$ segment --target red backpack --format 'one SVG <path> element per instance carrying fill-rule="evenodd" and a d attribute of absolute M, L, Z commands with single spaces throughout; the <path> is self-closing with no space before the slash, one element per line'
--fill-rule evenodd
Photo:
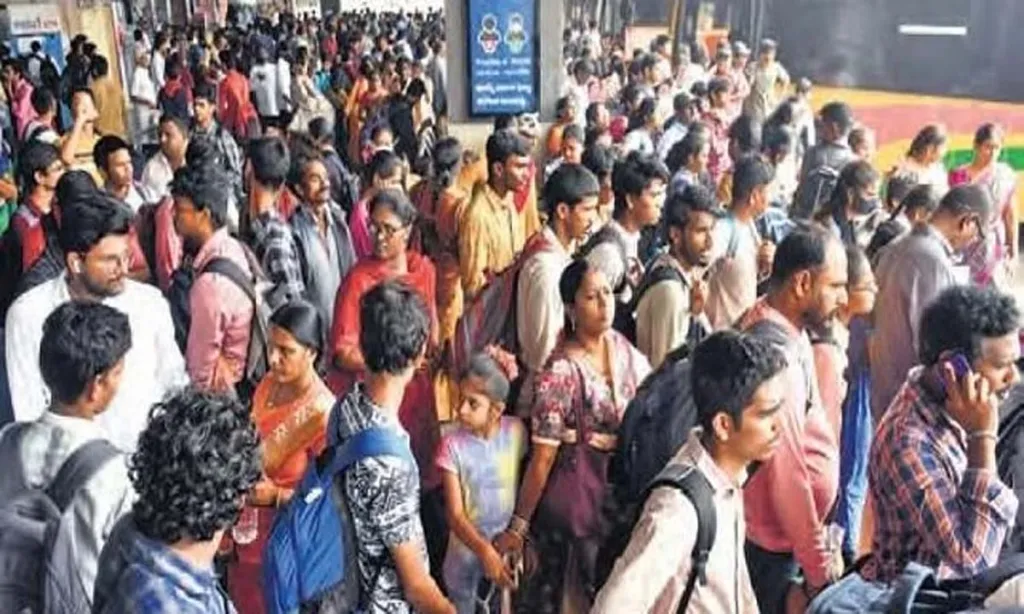
<path fill-rule="evenodd" d="M 538 253 L 555 248 L 542 232 L 537 232 L 527 242 L 512 264 L 492 278 L 467 305 L 458 321 L 448 349 L 448 365 L 452 374 L 457 375 L 464 371 L 473 355 L 491 345 L 497 345 L 513 355 L 518 355 L 519 344 L 516 320 L 518 285 L 519 274 L 525 262 Z"/>

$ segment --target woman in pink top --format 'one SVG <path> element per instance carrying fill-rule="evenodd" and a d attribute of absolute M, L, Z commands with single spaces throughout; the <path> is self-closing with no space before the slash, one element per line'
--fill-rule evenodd
<path fill-rule="evenodd" d="M 396 154 L 389 150 L 382 150 L 375 153 L 367 168 L 367 187 L 364 191 L 363 197 L 355 206 L 350 216 L 349 223 L 353 246 L 358 262 L 372 254 L 374 245 L 369 229 L 370 217 L 369 202 L 378 191 L 385 189 L 397 189 L 405 192 L 404 183 L 405 169 L 401 159 Z"/>

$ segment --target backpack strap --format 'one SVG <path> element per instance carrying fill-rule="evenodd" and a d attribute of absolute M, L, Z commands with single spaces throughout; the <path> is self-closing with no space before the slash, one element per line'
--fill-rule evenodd
<path fill-rule="evenodd" d="M 62 513 L 69 507 L 74 496 L 94 475 L 104 464 L 118 456 L 120 452 L 112 443 L 105 439 L 95 439 L 83 445 L 70 455 L 61 466 L 57 474 L 45 490 L 47 495 L 57 506 Z"/>
<path fill-rule="evenodd" d="M 245 272 L 233 261 L 224 257 L 216 257 L 209 260 L 199 273 L 200 276 L 207 273 L 217 273 L 226 277 L 243 291 L 254 305 L 257 303 L 256 291 L 253 282 Z"/>
<path fill-rule="evenodd" d="M 677 489 L 689 499 L 694 506 L 697 516 L 697 534 L 693 550 L 691 554 L 692 568 L 682 597 L 677 610 L 681 614 L 686 612 L 697 582 L 706 585 L 707 581 L 706 567 L 713 547 L 717 530 L 717 515 L 713 498 L 714 493 L 713 488 L 705 476 L 693 466 L 680 464 L 669 464 L 652 482 L 647 491 L 649 496 L 656 488 L 668 486 Z"/>
<path fill-rule="evenodd" d="M 408 442 L 402 438 L 392 429 L 385 427 L 374 427 L 359 432 L 343 443 L 334 453 L 329 466 L 329 474 L 336 475 L 343 472 L 356 462 L 370 457 L 389 456 L 405 459 L 414 462 Z"/>
<path fill-rule="evenodd" d="M 644 277 L 640 284 L 630 305 L 631 312 L 635 312 L 642 298 L 646 292 L 658 284 L 664 281 L 675 280 L 685 286 L 685 282 L 683 277 L 676 267 L 669 264 L 662 264 L 664 265 L 652 267 Z"/>

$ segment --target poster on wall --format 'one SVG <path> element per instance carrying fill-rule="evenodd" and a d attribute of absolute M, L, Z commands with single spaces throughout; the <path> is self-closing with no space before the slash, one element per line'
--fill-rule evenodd
<path fill-rule="evenodd" d="M 501 114 L 515 114 L 538 111 L 538 85 L 539 65 L 537 39 L 536 0 L 468 0 L 469 97 L 470 114 L 474 116 L 491 116 Z"/>

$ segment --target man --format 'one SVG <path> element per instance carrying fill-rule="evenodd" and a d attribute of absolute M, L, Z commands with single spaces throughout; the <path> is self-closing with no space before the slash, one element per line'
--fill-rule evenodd
<path fill-rule="evenodd" d="M 787 599 L 810 599 L 842 575 L 841 543 L 831 543 L 826 518 L 837 496 L 839 470 L 839 452 L 837 438 L 819 397 L 813 354 L 807 330 L 830 325 L 847 302 L 847 265 L 844 245 L 824 229 L 813 227 L 794 231 L 780 244 L 774 265 L 769 293 L 752 307 L 739 322 L 739 329 L 763 334 L 785 352 L 787 365 L 783 378 L 786 395 L 780 418 L 780 443 L 775 455 L 761 466 L 744 488 L 747 525 L 746 559 L 761 612 L 779 612 Z M 800 569 L 804 575 L 803 588 L 793 583 Z"/>
<path fill-rule="evenodd" d="M 754 222 L 769 208 L 769 187 L 775 177 L 771 165 L 755 154 L 738 160 L 733 172 L 732 201 L 727 214 L 718 225 L 716 241 L 716 263 L 709 278 L 707 314 L 715 330 L 729 327 L 756 301 L 758 282 L 769 275 L 775 251 L 775 245 L 761 237 Z"/>
<path fill-rule="evenodd" d="M 1011 488 L 999 479 L 995 454 L 999 425 L 999 403 L 1021 379 L 1016 364 L 1021 355 L 1019 339 L 1020 313 L 1013 298 L 990 289 L 963 286 L 946 289 L 925 310 L 921 318 L 919 358 L 922 366 L 911 370 L 898 395 L 879 423 L 871 448 L 869 468 L 870 488 L 876 514 L 871 560 L 861 572 L 867 579 L 888 582 L 897 578 L 907 563 L 914 562 L 936 569 L 939 578 L 967 578 L 995 566 L 1009 530 L 1014 526 L 1018 501 Z M 965 374 L 957 371 L 951 359 L 962 358 L 970 367 Z"/>
<path fill-rule="evenodd" d="M 757 336 L 722 330 L 698 345 L 693 354 L 692 387 L 700 430 L 695 430 L 668 466 L 683 465 L 700 472 L 712 487 L 716 521 L 715 541 L 707 561 L 707 584 L 698 582 L 684 611 L 747 613 L 759 612 L 747 567 L 742 559 L 744 543 L 744 502 L 741 491 L 750 463 L 768 461 L 780 441 L 779 413 L 786 393 L 782 374 L 787 364 L 782 352 Z M 692 570 L 691 555 L 697 535 L 697 513 L 693 502 L 675 487 L 661 487 L 650 493 L 628 545 L 596 599 L 593 614 L 632 612 L 667 614 L 684 610 L 680 600 Z"/>
<path fill-rule="evenodd" d="M 155 202 L 170 195 L 169 186 L 174 177 L 174 173 L 185 165 L 185 156 L 189 142 L 189 130 L 185 121 L 173 115 L 163 115 L 159 121 L 159 141 L 160 149 L 147 163 L 143 170 L 141 181 L 143 189 L 148 201 Z"/>
<path fill-rule="evenodd" d="M 166 33 L 162 31 L 157 34 L 154 44 L 154 50 L 152 55 L 151 68 L 153 80 L 157 90 L 161 90 L 165 83 L 165 71 L 167 55 L 170 50 L 170 43 Z"/>
<path fill-rule="evenodd" d="M 268 277 L 276 286 L 274 296 L 285 302 L 302 298 L 305 290 L 297 247 L 291 230 L 278 211 L 277 204 L 284 189 L 291 163 L 287 146 L 278 138 L 263 138 L 252 141 L 249 147 L 249 159 L 246 172 L 249 198 L 249 216 L 251 220 L 251 235 L 250 244 Z"/>
<path fill-rule="evenodd" d="M 220 157 L 225 175 L 229 181 L 228 219 L 230 228 L 237 229 L 239 218 L 239 203 L 245 202 L 242 187 L 243 157 L 233 136 L 219 125 L 215 116 L 217 105 L 217 88 L 208 82 L 201 82 L 193 89 L 193 102 L 194 118 L 190 141 L 207 141 Z"/>
<path fill-rule="evenodd" d="M 9 304 L 21 275 L 32 267 L 46 249 L 48 240 L 57 236 L 56 218 L 52 214 L 57 185 L 64 172 L 64 166 L 55 147 L 44 143 L 30 143 L 23 148 L 18 164 L 18 179 L 23 191 L 21 201 L 12 217 L 9 227 L 3 236 L 3 261 L 4 279 L 5 287 L 0 298 L 0 303 Z"/>
<path fill-rule="evenodd" d="M 806 152 L 800 174 L 801 182 L 812 171 L 820 167 L 827 167 L 833 169 L 837 174 L 849 162 L 856 158 L 848 143 L 849 132 L 854 127 L 854 119 L 852 110 L 849 105 L 843 102 L 831 102 L 822 107 L 820 114 L 821 118 L 820 138 L 818 143 L 812 147 Z"/>
<path fill-rule="evenodd" d="M 37 116 L 26 125 L 22 139 L 23 143 L 29 143 L 35 141 L 57 146 L 61 138 L 54 128 L 56 124 L 58 112 L 58 107 L 56 99 L 52 91 L 45 87 L 35 87 L 31 96 L 31 104 Z"/>
<path fill-rule="evenodd" d="M 36 118 L 36 112 L 31 103 L 31 98 L 33 91 L 33 87 L 30 81 L 26 78 L 24 62 L 21 58 L 8 58 L 3 61 L 2 68 L 2 78 L 9 102 L 14 131 L 17 138 L 24 139 L 24 130 L 31 121 Z"/>
<path fill-rule="evenodd" d="M 48 60 L 47 56 L 42 50 L 42 46 L 40 40 L 33 40 L 30 45 L 30 52 L 26 63 L 27 75 L 34 87 L 42 86 L 42 67 Z"/>
<path fill-rule="evenodd" d="M 130 513 L 117 524 L 101 553 L 92 611 L 107 614 L 126 612 L 174 612 L 178 614 L 235 614 L 235 610 L 214 571 L 214 558 L 225 534 L 238 519 L 247 496 L 261 475 L 261 457 L 258 436 L 246 406 L 234 399 L 187 388 L 156 404 L 150 412 L 150 420 L 131 462 L 133 485 L 139 496 Z"/>
<path fill-rule="evenodd" d="M 744 112 L 761 125 L 780 103 L 780 94 L 788 88 L 790 81 L 789 75 L 785 68 L 776 60 L 777 44 L 773 39 L 763 39 L 760 45 L 757 62 L 750 68 L 750 93 L 744 104 Z"/>
<path fill-rule="evenodd" d="M 108 135 L 99 139 L 94 150 L 94 162 L 105 178 L 104 188 L 112 195 L 129 207 L 133 213 L 137 213 L 140 207 L 146 202 L 134 180 L 133 166 L 130 145 L 118 136 Z"/>
<path fill-rule="evenodd" d="M 522 217 L 517 212 L 513 201 L 514 193 L 525 184 L 529 172 L 530 152 L 525 139 L 510 130 L 498 130 L 488 138 L 486 149 L 488 176 L 486 184 L 476 190 L 463 216 L 459 237 L 460 272 L 467 303 L 481 290 L 490 278 L 510 265 L 525 243 L 526 238 Z"/>
<path fill-rule="evenodd" d="M 277 92 L 277 72 L 268 52 L 263 46 L 256 51 L 256 58 L 250 71 L 249 81 L 251 85 L 254 104 L 259 115 L 264 129 L 272 125 L 279 126 L 280 109 L 278 105 Z"/>
<path fill-rule="evenodd" d="M 719 185 L 723 173 L 731 167 L 733 162 L 729 156 L 729 129 L 733 120 L 728 111 L 728 101 L 730 82 L 724 77 L 716 76 L 708 83 L 708 97 L 711 107 L 703 114 L 703 121 L 710 130 L 710 148 L 708 164 L 708 169 L 713 185 Z"/>
<path fill-rule="evenodd" d="M 345 215 L 340 206 L 332 200 L 328 171 L 319 153 L 307 152 L 296 156 L 292 163 L 292 183 L 296 186 L 301 203 L 292 215 L 290 220 L 302 268 L 302 278 L 307 298 L 320 309 L 328 331 L 332 323 L 336 296 L 342 281 L 357 261 L 349 228 L 345 220 Z"/>
<path fill-rule="evenodd" d="M 361 593 L 365 596 L 367 611 L 400 614 L 419 612 L 434 614 L 455 614 L 455 608 L 444 596 L 431 576 L 420 512 L 420 479 L 415 463 L 393 456 L 380 456 L 357 461 L 347 471 L 343 482 L 355 532 Z M 386 428 L 405 440 L 409 437 L 399 422 L 398 411 L 407 388 L 424 358 L 431 325 L 427 307 L 413 290 L 398 282 L 383 282 L 372 289 L 361 299 L 359 346 L 368 368 L 364 379 L 339 399 L 330 421 L 328 438 L 342 443 L 369 428 Z"/>
<path fill-rule="evenodd" d="M 251 133 L 258 116 L 251 100 L 250 83 L 238 69 L 240 58 L 235 51 L 227 50 L 220 52 L 219 59 L 225 74 L 219 85 L 218 92 L 218 115 L 225 130 L 237 139 L 244 139 L 253 138 L 258 135 Z"/>
<path fill-rule="evenodd" d="M 687 91 L 675 95 L 673 102 L 674 115 L 667 122 L 667 126 L 658 142 L 657 149 L 658 157 L 666 163 L 672 148 L 684 138 L 692 125 L 698 118 L 698 108 L 695 100 Z"/>
<path fill-rule="evenodd" d="M 558 290 L 559 280 L 564 269 L 568 265 L 580 242 L 584 240 L 596 224 L 598 195 L 600 188 L 595 176 L 579 164 L 564 164 L 555 171 L 544 187 L 543 197 L 547 211 L 547 223 L 540 234 L 542 244 L 524 261 L 518 277 L 516 316 L 518 340 L 521 348 L 520 355 L 530 374 L 541 371 L 559 339 L 565 319 L 564 309 Z"/>
<path fill-rule="evenodd" d="M 125 125 L 125 106 L 123 93 L 117 83 L 109 73 L 110 68 L 107 59 L 102 56 L 96 56 L 91 65 L 93 78 L 90 88 L 99 114 L 95 124 L 96 130 L 102 135 L 114 135 L 124 138 L 126 134 Z"/>
<path fill-rule="evenodd" d="M 692 347 L 711 330 L 711 325 L 703 311 L 707 295 L 707 285 L 702 276 L 712 262 L 717 206 L 713 195 L 702 186 L 694 185 L 668 200 L 664 217 L 670 249 L 651 264 L 636 306 L 637 347 L 646 355 L 655 369 L 663 362 L 667 354 L 687 342 Z M 657 272 L 666 266 L 670 271 Z"/>
<path fill-rule="evenodd" d="M 955 255 L 974 243 L 989 218 L 992 204 L 986 191 L 975 186 L 964 185 L 953 188 L 943 197 L 928 223 L 916 226 L 909 235 L 888 246 L 883 252 L 875 274 L 879 290 L 876 305 L 875 330 L 870 348 L 872 412 L 877 423 L 907 377 L 907 371 L 917 363 L 920 352 L 920 322 L 923 311 L 942 291 L 954 285 L 969 283 L 968 268 L 954 265 Z"/>
<path fill-rule="evenodd" d="M 574 65 L 572 71 L 572 79 L 566 82 L 562 95 L 569 97 L 573 102 L 573 106 L 577 111 L 574 116 L 574 122 L 582 129 L 586 127 L 586 119 L 583 112 L 588 109 L 591 103 L 589 89 L 593 76 L 594 69 L 590 61 L 586 59 L 580 59 Z"/>
<path fill-rule="evenodd" d="M 95 123 L 99 118 L 92 92 L 88 89 L 78 89 L 72 95 L 71 104 L 73 124 L 73 128 L 62 137 L 60 147 L 62 160 L 69 170 L 82 170 L 91 174 L 98 187 L 104 183 L 93 158 L 93 152 L 99 137 L 96 131 Z"/>
<path fill-rule="evenodd" d="M 80 449 L 94 441 L 106 439 L 106 435 L 95 419 L 105 411 L 119 389 L 125 369 L 125 357 L 132 344 L 132 333 L 127 316 L 111 307 L 94 302 L 72 301 L 63 304 L 45 318 L 37 365 L 53 402 L 41 416 L 30 422 L 21 422 L 0 431 L 0 458 L 5 469 L 0 476 L 0 500 L 9 501 L 31 489 L 38 490 L 51 487 L 64 464 Z M 124 455 L 115 452 L 80 482 L 70 501 L 66 533 L 59 536 L 58 540 L 73 539 L 73 568 L 59 571 L 76 576 L 91 603 L 100 551 L 117 521 L 129 511 L 133 496 Z"/>
<path fill-rule="evenodd" d="M 613 188 L 615 195 L 613 218 L 602 233 L 613 236 L 614 240 L 604 242 L 603 237 L 597 236 L 598 245 L 591 244 L 587 258 L 600 266 L 613 281 L 613 287 L 621 287 L 618 298 L 621 304 L 630 303 L 644 273 L 644 263 L 640 253 L 640 244 L 643 231 L 659 224 L 667 190 L 668 171 L 656 156 L 635 152 L 616 164 L 613 173 Z"/>
<path fill-rule="evenodd" d="M 279 48 L 277 61 L 275 66 L 276 74 L 276 90 L 275 94 L 280 115 L 280 125 L 282 129 L 287 129 L 291 121 L 293 106 L 293 102 L 291 98 L 292 87 L 291 60 L 290 54 L 288 50 L 284 48 Z"/>
<path fill-rule="evenodd" d="M 202 272 L 213 259 L 225 259 L 237 267 L 250 280 L 252 275 L 243 245 L 227 233 L 228 197 L 224 189 L 226 178 L 218 169 L 197 164 L 187 166 L 176 172 L 171 191 L 174 202 L 174 228 L 182 240 L 184 253 L 192 258 L 192 267 L 196 275 L 189 294 L 191 322 L 188 331 L 185 356 L 187 369 L 192 381 L 199 389 L 220 392 L 233 391 L 243 378 L 247 359 L 254 305 L 243 289 L 220 272 Z"/>
<path fill-rule="evenodd" d="M 66 268 L 66 273 L 43 283 L 22 295 L 10 308 L 6 322 L 6 345 L 7 367 L 16 419 L 24 421 L 37 419 L 52 403 L 37 365 L 24 357 L 37 355 L 41 344 L 43 323 L 48 315 L 68 300 L 89 300 L 103 303 L 127 315 L 132 329 L 132 346 L 126 355 L 123 383 L 98 421 L 118 448 L 127 452 L 133 451 L 146 420 L 144 409 L 186 382 L 183 361 L 174 341 L 174 331 L 167 303 L 157 289 L 128 279 L 132 214 L 123 204 L 97 191 L 62 208 L 59 238 Z"/>

